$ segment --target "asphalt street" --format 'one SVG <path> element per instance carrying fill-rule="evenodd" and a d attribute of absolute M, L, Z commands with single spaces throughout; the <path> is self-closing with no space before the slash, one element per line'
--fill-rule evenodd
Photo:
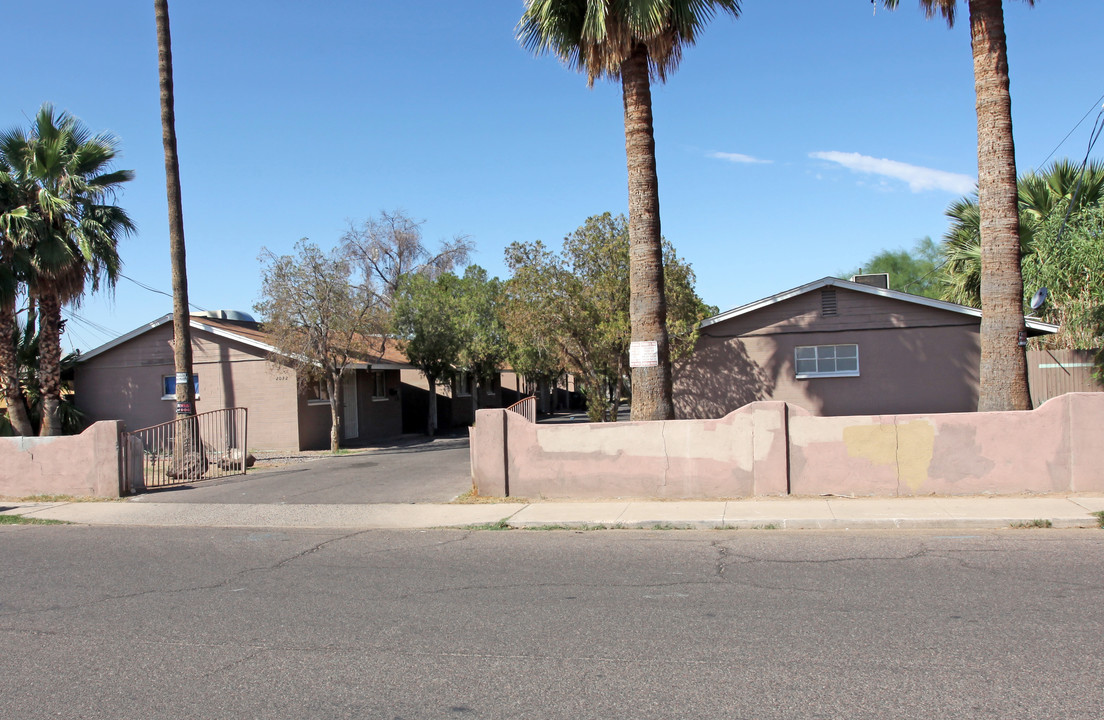
<path fill-rule="evenodd" d="M 22 718 L 772 718 L 1100 718 L 1104 692 L 1104 530 L 1056 530 L 835 532 L 813 531 L 331 531 L 0 525 L 0 635 L 0 717 Z"/>
<path fill-rule="evenodd" d="M 320 457 L 268 470 L 250 470 L 249 474 L 150 491 L 139 496 L 142 501 L 165 503 L 277 504 L 284 503 L 333 504 L 418 503 L 448 502 L 472 488 L 468 438 L 439 438 L 426 442 L 345 455 Z"/>

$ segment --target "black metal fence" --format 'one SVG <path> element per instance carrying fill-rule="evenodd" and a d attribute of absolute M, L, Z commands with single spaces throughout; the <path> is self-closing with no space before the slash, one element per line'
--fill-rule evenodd
<path fill-rule="evenodd" d="M 128 492 L 136 492 L 146 489 L 184 484 L 198 480 L 245 474 L 247 465 L 247 408 L 237 407 L 208 412 L 124 433 L 122 439 L 124 463 L 124 486 Z"/>

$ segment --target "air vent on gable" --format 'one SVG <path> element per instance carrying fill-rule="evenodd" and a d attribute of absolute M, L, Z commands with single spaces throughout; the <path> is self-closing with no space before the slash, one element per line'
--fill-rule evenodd
<path fill-rule="evenodd" d="M 837 297 L 835 288 L 826 288 L 821 291 L 821 312 L 822 316 L 834 316 L 838 314 L 837 309 Z"/>

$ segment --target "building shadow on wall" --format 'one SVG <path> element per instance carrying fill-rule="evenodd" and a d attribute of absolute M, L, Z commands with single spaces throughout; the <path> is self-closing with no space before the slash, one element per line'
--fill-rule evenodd
<path fill-rule="evenodd" d="M 801 401 L 783 398 L 804 406 L 815 415 L 830 416 L 968 412 L 976 410 L 979 373 L 979 355 L 976 343 L 965 342 L 960 326 L 946 326 L 944 336 L 933 332 L 931 328 L 874 328 L 841 335 L 838 342 L 856 343 L 859 347 L 859 377 L 816 378 L 800 382 Z M 778 345 L 765 364 L 765 372 L 772 382 L 783 376 L 793 378 L 796 373 L 793 350 L 789 345 Z M 811 335 L 807 344 L 827 344 L 835 341 L 820 335 Z"/>
<path fill-rule="evenodd" d="M 775 385 L 772 374 L 752 360 L 740 338 L 731 338 L 722 343 L 701 347 L 689 358 L 676 363 L 673 372 L 674 398 L 677 418 L 718 419 L 752 402 L 771 399 Z"/>

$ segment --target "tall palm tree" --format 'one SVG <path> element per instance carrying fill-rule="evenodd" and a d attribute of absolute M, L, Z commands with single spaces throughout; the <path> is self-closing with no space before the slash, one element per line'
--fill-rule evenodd
<path fill-rule="evenodd" d="M 981 293 L 982 317 L 980 335 L 981 351 L 979 411 L 1030 409 L 1025 349 L 1020 343 L 1025 331 L 1023 312 L 1023 284 L 1020 263 L 1020 232 L 1007 53 L 1002 0 L 968 0 L 974 70 L 978 139 L 978 188 L 981 235 Z M 939 12 L 953 27 L 958 1 L 954 0 L 920 0 L 920 5 L 929 18 Z M 882 0 L 886 8 L 895 9 L 899 0 Z"/>
<path fill-rule="evenodd" d="M 93 136 L 79 120 L 65 112 L 57 113 L 51 105 L 45 103 L 34 118 L 29 133 L 17 128 L 0 135 L 0 152 L 11 169 L 10 176 L 22 193 L 29 218 L 15 239 L 26 253 L 28 294 L 37 302 L 40 322 L 39 373 L 43 412 L 40 435 L 56 435 L 62 432 L 60 419 L 61 307 L 68 303 L 79 303 L 87 288 L 97 292 L 102 281 L 113 288 L 121 264 L 117 251 L 118 240 L 135 229 L 127 213 L 112 202 L 123 183 L 133 178 L 133 171 L 109 169 L 117 154 L 118 140 L 108 133 Z"/>
<path fill-rule="evenodd" d="M 661 81 L 678 66 L 684 46 L 693 45 L 700 30 L 719 11 L 739 17 L 740 0 L 526 0 L 526 9 L 517 27 L 518 40 L 533 53 L 551 52 L 570 67 L 586 73 L 589 86 L 599 77 L 620 81 L 623 94 L 629 198 L 630 276 L 632 342 L 654 343 L 658 357 L 657 367 L 637 367 L 632 370 L 632 420 L 659 420 L 673 418 L 672 385 L 662 258 L 662 245 L 650 85 L 652 78 Z"/>
<path fill-rule="evenodd" d="M 22 436 L 34 435 L 20 381 L 17 351 L 18 329 L 16 319 L 16 301 L 27 274 L 26 253 L 19 243 L 28 226 L 27 207 L 22 202 L 20 189 L 12 173 L 12 169 L 0 147 L 0 385 L 9 421 L 15 434 Z"/>
<path fill-rule="evenodd" d="M 176 376 L 176 417 L 195 416 L 194 384 L 190 381 L 193 374 L 185 243 L 181 190 L 175 126 L 175 109 L 170 26 L 167 0 L 154 0 L 158 52 L 161 118 L 166 177 L 173 299 L 174 361 Z M 192 440 L 182 435 L 177 435 L 183 446 L 190 444 Z"/>

